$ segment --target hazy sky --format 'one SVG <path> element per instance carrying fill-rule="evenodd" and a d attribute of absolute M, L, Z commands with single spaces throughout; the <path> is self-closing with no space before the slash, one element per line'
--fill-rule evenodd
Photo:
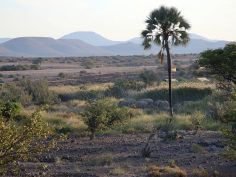
<path fill-rule="evenodd" d="M 134 37 L 139 36 L 140 32 L 145 26 L 144 21 L 149 14 L 154 8 L 158 8 L 160 5 L 173 6 L 177 7 L 191 24 L 192 26 L 191 32 L 192 32 L 214 39 L 236 40 L 236 0 L 0 0 L 0 37 L 36 36 L 48 36 L 58 38 L 65 34 L 77 31 L 94 31 L 104 36 L 114 40 L 125 40 Z"/>

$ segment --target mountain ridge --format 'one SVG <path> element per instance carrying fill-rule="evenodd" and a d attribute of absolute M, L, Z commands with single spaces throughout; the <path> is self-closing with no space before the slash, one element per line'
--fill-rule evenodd
<path fill-rule="evenodd" d="M 126 41 L 114 41 L 106 38 L 94 32 L 77 32 L 62 36 L 64 37 L 57 39 L 47 37 L 23 37 L 15 38 L 8 40 L 0 45 L 0 56 L 14 56 L 21 57 L 19 56 L 32 57 L 59 57 L 92 56 L 101 56 L 124 55 L 146 55 L 159 53 L 158 52 L 160 48 L 158 46 L 154 46 L 149 50 L 144 50 L 142 46 L 141 47 L 142 40 L 140 37 L 132 38 Z M 196 34 L 190 34 L 191 39 L 189 44 L 185 47 L 181 46 L 171 48 L 173 54 L 199 53 L 207 49 L 212 49 L 224 47 L 227 41 L 219 40 L 212 40 L 201 36 Z M 83 33 L 85 36 L 80 37 Z"/>

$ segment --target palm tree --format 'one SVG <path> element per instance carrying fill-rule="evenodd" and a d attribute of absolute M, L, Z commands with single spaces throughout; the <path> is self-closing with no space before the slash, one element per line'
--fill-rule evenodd
<path fill-rule="evenodd" d="M 145 22 L 146 22 L 147 26 L 146 28 L 141 34 L 144 39 L 143 43 L 144 49 L 149 49 L 154 44 L 160 45 L 161 47 L 160 51 L 158 55 L 162 64 L 164 57 L 164 51 L 166 50 L 168 69 L 169 93 L 169 102 L 170 112 L 171 118 L 173 118 L 172 97 L 171 71 L 171 65 L 170 46 L 186 45 L 189 41 L 189 36 L 187 32 L 188 29 L 190 29 L 190 24 L 185 20 L 180 11 L 173 7 L 169 8 L 164 6 L 162 6 L 158 9 L 153 10 L 150 15 Z"/>

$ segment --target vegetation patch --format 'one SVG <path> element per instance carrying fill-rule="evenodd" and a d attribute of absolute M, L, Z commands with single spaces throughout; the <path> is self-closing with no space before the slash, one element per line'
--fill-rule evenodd
<path fill-rule="evenodd" d="M 186 171 L 175 165 L 176 166 L 166 166 L 162 167 L 156 166 L 150 166 L 147 170 L 148 173 L 150 177 L 187 177 L 187 175 Z"/>

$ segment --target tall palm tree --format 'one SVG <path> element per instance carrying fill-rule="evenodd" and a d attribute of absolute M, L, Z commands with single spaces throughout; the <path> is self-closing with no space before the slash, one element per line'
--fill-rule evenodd
<path fill-rule="evenodd" d="M 188 29 L 190 29 L 190 25 L 177 9 L 173 7 L 169 8 L 164 6 L 159 7 L 161 8 L 153 10 L 151 13 L 145 22 L 146 22 L 147 26 L 146 28 L 141 34 L 144 39 L 143 43 L 144 49 L 149 49 L 154 44 L 161 46 L 160 52 L 159 52 L 158 56 L 160 59 L 162 64 L 164 57 L 164 51 L 166 51 L 168 70 L 169 94 L 169 100 L 170 114 L 173 119 L 172 97 L 171 71 L 172 66 L 171 65 L 170 46 L 186 45 L 189 41 L 189 36 L 187 32 Z"/>

